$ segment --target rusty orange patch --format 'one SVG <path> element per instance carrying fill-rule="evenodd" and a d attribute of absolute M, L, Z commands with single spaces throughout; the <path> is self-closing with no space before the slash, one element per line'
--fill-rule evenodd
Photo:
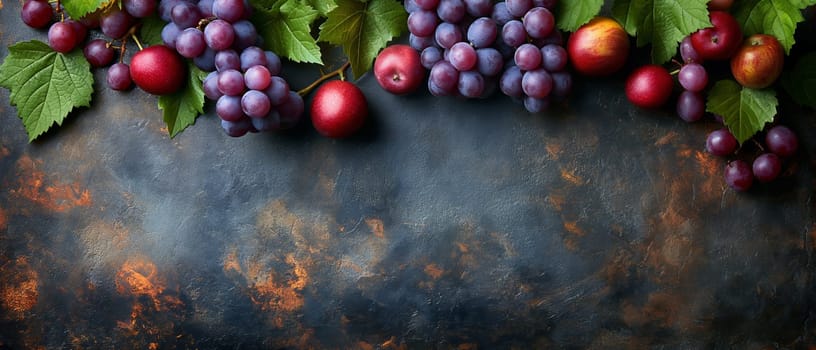
<path fill-rule="evenodd" d="M 666 134 L 655 141 L 654 145 L 657 146 L 662 146 L 670 144 L 673 140 L 677 138 L 678 134 L 673 131 L 671 131 Z"/>
<path fill-rule="evenodd" d="M 564 221 L 563 224 L 564 229 L 569 233 L 574 235 L 577 236 L 582 237 L 586 235 L 586 233 L 583 229 L 578 226 L 578 222 L 576 221 Z"/>
<path fill-rule="evenodd" d="M 27 257 L 22 256 L 10 261 L 0 267 L 0 272 L 3 282 L 0 286 L 0 296 L 3 309 L 7 310 L 10 314 L 21 319 L 22 314 L 30 310 L 37 304 L 39 294 L 38 290 L 39 284 L 39 278 L 38 274 L 30 265 Z"/>
<path fill-rule="evenodd" d="M 391 338 L 381 344 L 381 348 L 385 349 L 396 350 L 407 350 L 408 346 L 404 343 L 400 342 L 401 343 L 397 343 L 397 340 L 395 336 L 392 336 Z"/>
<path fill-rule="evenodd" d="M 561 194 L 552 193 L 547 196 L 547 200 L 550 205 L 551 206 L 557 211 L 562 211 L 563 207 L 566 202 L 566 198 L 565 196 Z"/>
<path fill-rule="evenodd" d="M 443 275 L 445 271 L 437 265 L 433 263 L 426 265 L 424 269 L 425 274 L 435 280 L 439 279 Z"/>
<path fill-rule="evenodd" d="M 86 189 L 82 189 L 78 183 L 66 184 L 57 180 L 53 181 L 47 181 L 45 173 L 38 169 L 42 161 L 32 160 L 28 155 L 24 155 L 16 162 L 18 183 L 17 188 L 10 191 L 12 197 L 28 200 L 54 212 L 64 212 L 79 206 L 86 207 L 90 206 L 92 203 L 90 192 Z"/>
<path fill-rule="evenodd" d="M 0 230 L 4 230 L 7 228 L 8 222 L 8 217 L 6 211 L 1 206 L 0 208 Z"/>
<path fill-rule="evenodd" d="M 365 220 L 366 224 L 367 224 L 374 235 L 379 238 L 383 239 L 385 238 L 384 225 L 382 220 L 377 218 L 370 218 Z"/>
<path fill-rule="evenodd" d="M 560 144 L 554 143 L 549 143 L 545 145 L 545 149 L 550 159 L 555 160 L 559 159 L 560 155 L 562 152 L 562 147 Z"/>
<path fill-rule="evenodd" d="M 584 180 L 579 176 L 575 173 L 575 169 L 569 169 L 561 168 L 561 177 L 566 181 L 576 186 L 584 184 Z"/>
<path fill-rule="evenodd" d="M 236 272 L 242 277 L 250 290 L 250 298 L 253 303 L 260 306 L 263 311 L 281 311 L 290 312 L 298 310 L 303 306 L 304 302 L 301 292 L 307 285 L 309 281 L 309 275 L 302 263 L 297 260 L 290 253 L 286 258 L 286 263 L 292 266 L 292 272 L 293 278 L 286 280 L 282 280 L 273 269 L 262 262 L 253 260 L 242 265 L 237 256 L 237 252 L 232 249 L 224 260 L 224 272 Z M 283 326 L 283 319 L 274 322 L 279 326 Z"/>
<path fill-rule="evenodd" d="M 2 158 L 6 157 L 10 155 L 10 150 L 6 147 L 2 145 L 0 145 L 0 158 Z M 0 10 L 2 7 L 2 6 L 0 6 Z M 1 2 L 0 4 L 1 5 Z"/>
<path fill-rule="evenodd" d="M 363 341 L 359 341 L 358 343 L 357 341 L 357 348 L 360 350 L 373 350 L 375 349 L 374 346 L 367 342 Z"/>

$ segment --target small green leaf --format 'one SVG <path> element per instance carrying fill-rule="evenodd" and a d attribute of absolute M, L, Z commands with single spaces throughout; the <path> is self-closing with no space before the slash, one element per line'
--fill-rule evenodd
<path fill-rule="evenodd" d="M 81 18 L 87 14 L 95 11 L 108 5 L 113 0 L 63 0 L 59 2 L 64 7 L 65 11 L 69 14 L 71 18 Z"/>
<path fill-rule="evenodd" d="M 160 96 L 158 103 L 159 108 L 163 111 L 163 118 L 167 126 L 169 135 L 172 138 L 189 126 L 195 123 L 196 118 L 203 113 L 203 108 L 205 100 L 202 82 L 207 75 L 207 73 L 190 64 L 189 69 L 188 81 L 185 87 L 175 94 Z"/>
<path fill-rule="evenodd" d="M 804 20 L 799 7 L 790 0 L 742 0 L 735 2 L 733 11 L 735 19 L 739 22 L 745 36 L 756 34 L 765 34 L 772 35 L 777 38 L 785 50 L 787 55 L 795 42 L 794 35 L 798 23 Z M 800 1 L 800 5 L 806 2 Z"/>
<path fill-rule="evenodd" d="M 142 23 L 139 32 L 139 37 L 143 45 L 153 45 L 162 44 L 163 40 L 161 36 L 161 33 L 166 23 L 156 16 L 151 16 L 146 18 L 142 19 Z"/>
<path fill-rule="evenodd" d="M 320 49 L 311 34 L 311 25 L 318 16 L 318 11 L 307 4 L 297 0 L 276 0 L 272 1 L 263 1 L 256 4 L 253 14 L 253 21 L 256 25 L 267 46 L 273 51 L 296 62 L 301 62 L 322 64 Z"/>
<path fill-rule="evenodd" d="M 792 70 L 786 72 L 782 79 L 783 85 L 788 93 L 798 104 L 816 109 L 816 52 L 811 52 L 799 58 Z"/>
<path fill-rule="evenodd" d="M 47 44 L 39 41 L 18 42 L 9 47 L 9 54 L 0 67 L 0 85 L 10 90 L 10 103 L 17 106 L 18 114 L 22 120 L 31 142 L 55 124 L 61 125 L 68 113 L 76 107 L 89 106 L 93 89 L 93 78 L 90 67 L 81 50 L 75 50 L 67 54 L 55 53 Z"/>
<path fill-rule="evenodd" d="M 772 122 L 777 112 L 777 100 L 775 90 L 771 89 L 757 90 L 743 87 L 733 80 L 721 80 L 716 83 L 709 93 L 707 104 L 707 111 L 721 115 L 725 124 L 741 144 L 763 129 L 766 123 Z"/>
<path fill-rule="evenodd" d="M 335 9 L 338 5 L 332 0 L 305 0 L 306 4 L 316 9 L 321 17 L 327 17 L 328 13 Z"/>
<path fill-rule="evenodd" d="M 612 13 L 614 18 L 621 23 L 629 34 L 637 36 L 637 46 L 641 47 L 652 43 L 651 57 L 654 63 L 661 64 L 675 56 L 679 42 L 686 36 L 700 29 L 711 26 L 708 15 L 707 4 L 708 0 L 616 0 L 613 6 Z"/>
<path fill-rule="evenodd" d="M 349 58 L 354 76 L 358 78 L 371 68 L 374 59 L 381 49 L 385 47 L 390 40 L 402 34 L 406 27 L 407 15 L 402 5 L 394 0 L 371 0 L 367 1 L 355 0 L 337 0 L 337 7 L 328 14 L 328 18 L 320 27 L 320 34 L 318 40 L 341 46 L 344 52 Z"/>
<path fill-rule="evenodd" d="M 576 31 L 579 27 L 588 22 L 599 13 L 604 1 L 602 0 L 582 0 L 580 1 L 561 1 L 559 2 L 556 15 L 558 28 L 565 31 L 572 32 Z"/>

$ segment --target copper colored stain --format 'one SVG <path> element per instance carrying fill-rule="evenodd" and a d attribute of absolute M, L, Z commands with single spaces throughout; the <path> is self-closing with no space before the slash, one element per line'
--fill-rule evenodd
<path fill-rule="evenodd" d="M 654 144 L 656 146 L 662 146 L 670 144 L 671 142 L 677 138 L 678 134 L 673 131 L 671 131 L 666 134 L 658 139 Z"/>
<path fill-rule="evenodd" d="M 581 237 L 585 236 L 587 234 L 586 233 L 582 228 L 578 226 L 578 222 L 576 221 L 564 221 L 563 224 L 564 229 L 569 233 L 576 236 Z"/>
<path fill-rule="evenodd" d="M 404 343 L 401 342 L 397 343 L 397 340 L 395 336 L 393 336 L 381 344 L 381 348 L 383 349 L 396 350 L 407 350 L 408 346 Z"/>
<path fill-rule="evenodd" d="M 279 277 L 275 270 L 261 261 L 251 260 L 242 264 L 237 255 L 237 251 L 233 248 L 224 259 L 224 271 L 238 274 L 244 281 L 249 289 L 249 297 L 254 304 L 259 305 L 263 311 L 279 311 L 290 312 L 298 310 L 303 306 L 304 302 L 301 292 L 307 285 L 309 281 L 309 276 L 302 263 L 296 260 L 291 254 L 286 257 L 287 264 L 291 265 L 293 278 L 287 280 Z M 275 321 L 277 326 L 283 326 L 283 319 Z"/>
<path fill-rule="evenodd" d="M 425 274 L 435 280 L 439 279 L 443 275 L 445 271 L 437 265 L 432 263 L 427 265 L 426 265 L 424 269 Z"/>
<path fill-rule="evenodd" d="M 174 308 L 183 304 L 183 302 L 175 296 L 166 292 L 167 288 L 167 279 L 160 274 L 155 264 L 146 257 L 137 256 L 128 258 L 121 266 L 116 275 L 115 284 L 117 292 L 123 295 L 129 295 L 137 297 L 144 296 L 150 298 L 153 304 L 152 307 L 156 310 L 166 310 L 170 308 Z M 134 308 L 141 305 L 135 303 Z"/>
<path fill-rule="evenodd" d="M 26 256 L 21 256 L 13 260 L 9 261 L 0 267 L 0 276 L 3 282 L 0 286 L 0 296 L 2 299 L 2 307 L 11 315 L 22 318 L 22 314 L 30 310 L 37 304 L 39 296 L 39 275 L 30 265 Z"/>
<path fill-rule="evenodd" d="M 367 342 L 363 341 L 359 341 L 356 345 L 357 346 L 356 348 L 360 350 L 373 350 L 375 349 L 374 346 Z"/>
<path fill-rule="evenodd" d="M 551 207 L 557 211 L 562 211 L 564 206 L 566 203 L 566 196 L 559 194 L 556 193 L 552 193 L 547 196 L 547 200 Z"/>
<path fill-rule="evenodd" d="M 550 159 L 554 160 L 558 160 L 562 152 L 562 145 L 555 143 L 549 143 L 545 145 L 545 148 Z"/>
<path fill-rule="evenodd" d="M 561 168 L 561 177 L 566 181 L 576 186 L 584 184 L 584 180 L 574 172 L 577 169 L 569 169 Z"/>
<path fill-rule="evenodd" d="M 8 222 L 8 217 L 6 211 L 1 206 L 0 208 L 0 230 L 4 230 L 7 228 Z"/>
<path fill-rule="evenodd" d="M 462 343 L 457 346 L 457 350 L 477 350 L 478 348 L 478 344 L 474 343 Z"/>
<path fill-rule="evenodd" d="M 10 150 L 6 147 L 2 145 L 0 145 L 0 158 L 4 158 L 10 155 Z M 1 6 L 0 6 L 1 9 L 3 7 Z"/>
<path fill-rule="evenodd" d="M 86 207 L 90 206 L 92 203 L 90 192 L 86 189 L 82 189 L 78 183 L 67 184 L 63 183 L 58 180 L 50 181 L 46 178 L 46 174 L 37 168 L 42 162 L 31 159 L 28 155 L 24 155 L 16 162 L 17 170 L 18 184 L 17 188 L 10 191 L 10 194 L 14 197 L 27 200 L 37 204 L 53 212 L 64 212 L 79 206 Z"/>
<path fill-rule="evenodd" d="M 384 239 L 385 237 L 384 225 L 382 220 L 377 218 L 370 218 L 365 220 L 366 224 L 367 224 L 374 235 L 378 238 Z"/>

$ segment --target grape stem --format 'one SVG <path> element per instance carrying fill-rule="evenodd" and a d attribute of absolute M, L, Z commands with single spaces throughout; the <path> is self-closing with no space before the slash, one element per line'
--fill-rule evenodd
<path fill-rule="evenodd" d="M 301 96 L 304 96 L 308 94 L 321 83 L 335 76 L 340 75 L 341 80 L 345 80 L 344 71 L 350 66 L 350 62 L 346 61 L 340 68 L 323 75 L 312 83 L 306 87 L 296 92 Z"/>

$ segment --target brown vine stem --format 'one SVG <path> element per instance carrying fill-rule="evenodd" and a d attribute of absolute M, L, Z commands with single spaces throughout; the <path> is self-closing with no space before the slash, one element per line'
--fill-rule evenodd
<path fill-rule="evenodd" d="M 339 75 L 343 80 L 344 78 L 343 72 L 350 66 L 350 62 L 346 61 L 340 68 L 323 75 L 319 78 L 306 87 L 302 89 L 297 92 L 300 96 L 304 96 L 311 92 L 315 88 L 320 84 L 325 81 L 335 76 Z"/>

